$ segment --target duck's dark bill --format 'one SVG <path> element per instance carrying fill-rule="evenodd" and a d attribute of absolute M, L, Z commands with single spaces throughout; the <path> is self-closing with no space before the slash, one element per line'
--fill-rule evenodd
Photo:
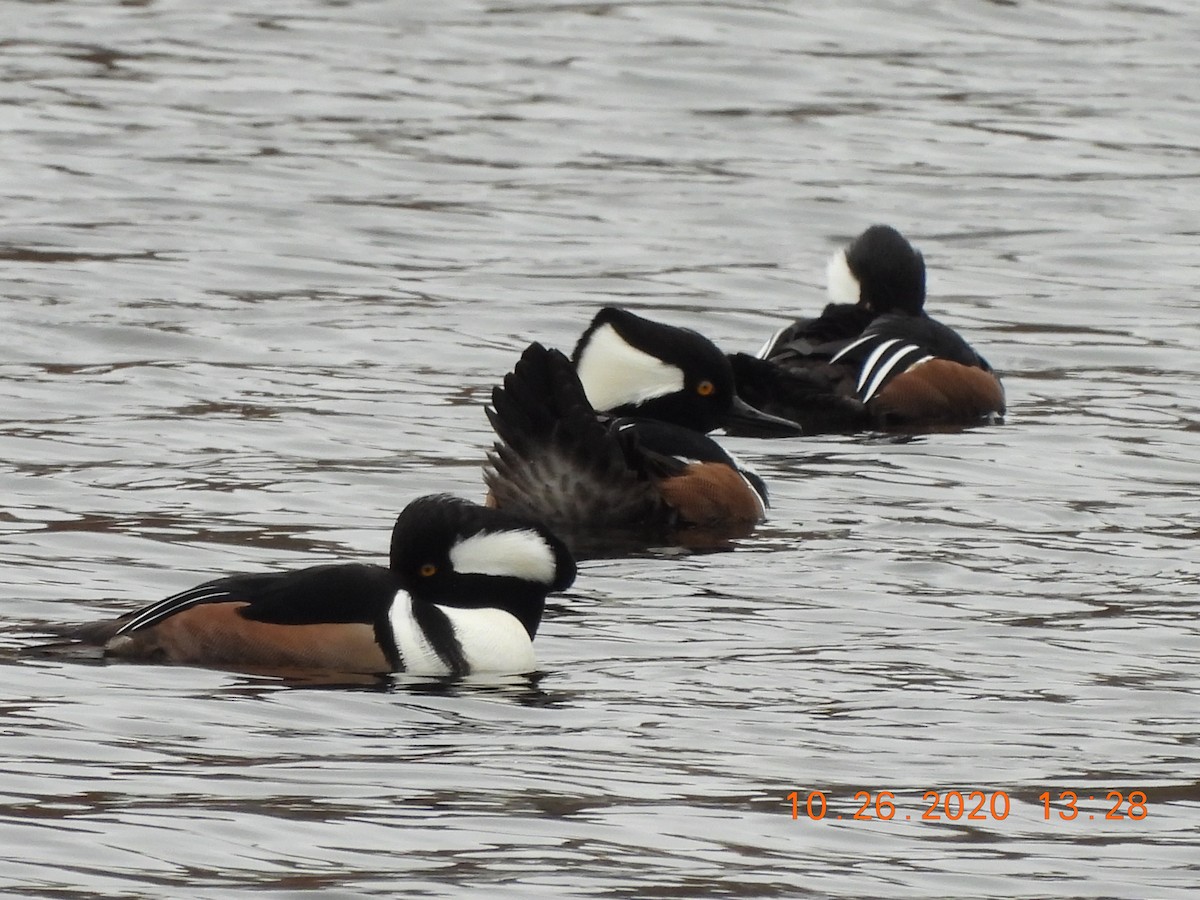
<path fill-rule="evenodd" d="M 798 436 L 804 434 L 801 426 L 795 422 L 759 411 L 735 395 L 732 407 L 724 422 L 729 431 L 738 435 L 752 437 L 775 437 Z"/>

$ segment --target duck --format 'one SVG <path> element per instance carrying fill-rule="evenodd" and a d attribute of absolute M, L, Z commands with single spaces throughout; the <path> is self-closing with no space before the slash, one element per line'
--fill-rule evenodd
<path fill-rule="evenodd" d="M 769 504 L 765 482 L 707 434 L 736 422 L 751 432 L 799 434 L 794 423 L 754 410 L 736 395 L 729 359 L 709 340 L 694 330 L 654 321 L 623 308 L 608 305 L 595 314 L 569 357 L 536 341 L 525 349 L 515 367 L 493 391 L 486 413 L 497 437 L 484 473 L 489 505 L 542 519 L 568 541 L 607 532 L 658 538 L 702 528 L 709 535 L 733 536 L 747 533 L 765 517 Z"/>
<path fill-rule="evenodd" d="M 926 313 L 926 270 L 923 256 L 894 226 L 873 225 L 832 256 L 826 268 L 830 301 L 818 317 L 797 320 L 774 333 L 755 356 L 739 352 L 729 357 L 739 395 L 760 410 L 798 423 L 806 434 L 888 431 L 914 433 L 1002 422 L 1007 407 L 1003 385 L 991 365 L 957 332 Z"/>
<path fill-rule="evenodd" d="M 99 647 L 104 659 L 161 663 L 253 671 L 332 672 L 361 675 L 399 673 L 434 676 L 531 673 L 537 666 L 532 646 L 548 594 L 568 588 L 576 577 L 576 562 L 565 544 L 540 522 L 443 493 L 413 499 L 398 516 L 392 529 L 389 566 L 361 563 L 326 564 L 294 570 L 230 575 L 206 582 L 119 617 L 61 630 L 70 642 Z"/>

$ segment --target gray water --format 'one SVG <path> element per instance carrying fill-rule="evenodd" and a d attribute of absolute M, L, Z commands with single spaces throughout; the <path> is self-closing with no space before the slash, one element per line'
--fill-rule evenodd
<path fill-rule="evenodd" d="M 1018 2 L 479 2 L 5 3 L 0 51 L 0 530 L 0 894 L 28 897 L 463 897 L 1193 897 L 1200 881 L 1199 393 L 1196 372 L 1199 8 L 1193 3 Z M 396 678 L 382 689 L 325 689 L 203 669 L 67 663 L 29 655 L 46 623 L 87 621 L 136 607 L 223 572 L 384 557 L 392 518 L 412 497 L 437 490 L 481 498 L 487 393 L 533 338 L 568 349 L 597 306 L 612 302 L 703 331 L 728 350 L 754 350 L 782 320 L 820 308 L 825 257 L 871 222 L 894 223 L 926 252 L 932 312 L 964 333 L 1003 374 L 1011 408 L 1006 426 L 897 442 L 861 436 L 726 443 L 769 481 L 772 519 L 731 553 L 585 562 L 575 587 L 552 604 L 538 638 L 539 678 L 445 684 Z M 1009 816 L 923 820 L 926 790 L 1009 796 Z M 857 791 L 895 793 L 892 820 L 854 820 Z M 1146 818 L 1107 820 L 1107 792 L 1141 790 Z M 804 798 L 826 794 L 826 818 L 808 818 Z M 1076 819 L 1062 820 L 1064 790 L 1081 796 Z"/>

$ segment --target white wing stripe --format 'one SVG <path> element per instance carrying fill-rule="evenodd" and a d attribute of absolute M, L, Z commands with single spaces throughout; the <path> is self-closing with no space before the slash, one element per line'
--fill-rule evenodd
<path fill-rule="evenodd" d="M 124 634 L 158 621 L 174 613 L 208 601 L 229 595 L 224 589 L 211 588 L 203 591 L 195 589 L 180 593 L 159 602 L 142 611 L 118 629 L 116 634 Z"/>
<path fill-rule="evenodd" d="M 864 385 L 867 381 L 873 368 L 889 349 L 896 344 L 900 343 L 900 338 L 893 338 L 883 343 L 874 349 L 863 365 L 860 371 L 860 376 L 856 387 L 856 391 L 862 392 Z"/>
<path fill-rule="evenodd" d="M 877 335 L 867 335 L 869 336 L 861 337 L 837 352 L 830 360 L 831 363 L 836 363 L 845 355 L 859 347 L 872 341 L 877 339 Z"/>
<path fill-rule="evenodd" d="M 875 394 L 886 380 L 891 371 L 909 358 L 913 352 L 920 353 L 921 349 L 911 343 L 901 348 L 880 365 L 871 382 L 869 387 L 861 398 L 864 403 L 868 402 Z M 933 357 L 926 356 L 904 367 L 904 370 Z"/>
<path fill-rule="evenodd" d="M 768 353 L 783 334 L 790 326 L 786 325 L 775 331 L 762 347 L 755 354 L 756 358 L 765 359 Z"/>

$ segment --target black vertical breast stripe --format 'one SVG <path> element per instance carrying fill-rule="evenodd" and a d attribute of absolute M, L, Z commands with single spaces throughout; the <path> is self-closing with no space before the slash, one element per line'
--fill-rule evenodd
<path fill-rule="evenodd" d="M 413 603 L 414 617 L 418 625 L 424 633 L 438 656 L 444 661 L 454 674 L 462 675 L 469 674 L 469 666 L 451 622 L 442 610 L 430 603 Z"/>

